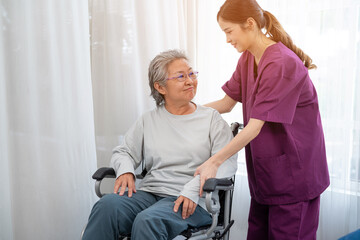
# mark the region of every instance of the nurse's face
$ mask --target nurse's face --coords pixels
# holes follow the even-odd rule
[[[227,43],[230,43],[239,53],[243,52],[248,49],[253,41],[253,35],[252,31],[248,29],[248,23],[242,24],[234,23],[227,21],[223,20],[220,16],[218,23],[219,25],[222,30],[226,35],[226,39]]]

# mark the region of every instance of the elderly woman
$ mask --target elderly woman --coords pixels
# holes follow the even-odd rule
[[[190,226],[198,227],[212,223],[210,215],[206,210],[204,198],[200,197],[200,183],[199,176],[194,177],[195,169],[227,144],[232,138],[231,129],[216,110],[195,104],[192,100],[196,94],[197,86],[197,72],[192,69],[185,55],[178,51],[172,50],[161,53],[152,60],[149,67],[149,82],[151,93],[157,104],[157,108],[144,114],[128,131],[125,136],[122,144],[114,149],[110,165],[115,169],[117,177],[114,189],[114,194],[109,194],[100,199],[94,206],[90,215],[88,224],[84,233],[83,239],[117,239],[121,236],[131,235],[131,239],[135,240],[154,239],[172,239]],[[221,165],[217,173],[218,178],[230,177],[235,174],[237,166],[235,154]],[[135,185],[134,171],[143,160],[146,164],[147,173],[136,190]]]

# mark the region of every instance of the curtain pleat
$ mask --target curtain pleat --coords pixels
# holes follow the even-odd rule
[[[89,41],[88,1],[17,1],[1,1],[1,66],[6,69],[0,73],[1,99],[0,103],[1,115],[1,170],[5,191],[1,191],[1,222],[0,239],[77,239],[86,223],[91,208],[96,199],[93,190],[92,173],[96,168],[96,160],[93,103],[90,66]]]

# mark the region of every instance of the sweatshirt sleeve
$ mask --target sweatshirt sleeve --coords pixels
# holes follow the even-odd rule
[[[113,149],[113,154],[111,159],[110,166],[115,169],[116,174],[116,178],[125,173],[132,173],[135,177],[135,170],[140,164],[143,159],[143,137],[144,133],[143,129],[143,118],[141,118],[125,133],[124,140],[122,144]]]
[[[233,137],[231,130],[227,123],[222,118],[218,112],[214,110],[214,114],[210,128],[210,134],[211,156],[215,154],[231,141]],[[236,173],[237,167],[237,154],[235,154],[222,163],[218,169],[217,173],[216,178],[231,178]],[[180,194],[181,195],[186,197],[192,200],[193,202],[198,203],[199,199],[200,181],[200,176],[198,175],[186,184]]]
[[[200,181],[200,177],[201,176],[197,175],[190,181],[186,184],[185,184],[183,189],[180,193],[180,195],[181,195],[188,198],[197,204],[198,204],[199,198]]]

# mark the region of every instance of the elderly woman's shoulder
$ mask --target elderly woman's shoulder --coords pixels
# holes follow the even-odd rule
[[[160,118],[164,116],[169,114],[164,105],[159,105],[161,106],[156,106],[156,107],[143,113],[141,118],[145,119],[150,118],[155,118],[160,117]]]
[[[142,118],[144,118],[152,116],[159,113],[159,111],[164,111],[162,110],[163,106],[159,106],[157,107],[156,107],[143,113],[142,116]]]
[[[211,115],[212,121],[215,124],[221,124],[225,126],[225,125],[229,125],[228,124],[223,118],[219,112],[215,109],[210,107],[202,106],[200,107],[203,108],[206,113],[207,114]]]
[[[217,119],[222,119],[221,115],[216,109],[209,107],[201,105],[196,105],[198,106],[198,110],[205,112],[207,114],[212,115],[212,118]]]
[[[211,113],[215,114],[219,114],[220,116],[220,114],[216,109],[202,105],[197,105],[197,106],[205,111],[211,112]]]

